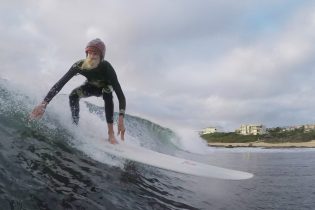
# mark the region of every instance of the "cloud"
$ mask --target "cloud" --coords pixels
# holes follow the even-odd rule
[[[95,0],[83,2],[71,1],[55,1],[51,0],[37,1],[7,1],[3,2],[0,15],[1,50],[0,55],[2,66],[0,77],[8,78],[28,87],[36,89],[37,94],[43,96],[49,89],[68,69],[75,61],[85,57],[84,49],[86,42],[98,36],[106,42],[107,52],[105,58],[109,60],[115,68],[127,98],[127,112],[139,115],[155,120],[162,124],[180,124],[197,129],[211,125],[221,126],[228,130],[233,130],[243,123],[264,123],[268,126],[313,122],[314,118],[311,113],[315,102],[312,98],[312,91],[314,87],[314,56],[315,26],[314,5],[305,1],[244,1],[240,2],[230,1],[156,1],[152,2],[142,1],[101,1]],[[77,77],[67,84],[62,92],[68,93],[85,79]]]

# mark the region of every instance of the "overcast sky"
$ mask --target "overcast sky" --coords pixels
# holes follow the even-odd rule
[[[105,58],[114,66],[127,100],[127,113],[146,118],[165,126],[185,126],[196,130],[209,126],[218,126],[227,131],[237,129],[241,124],[252,123],[264,124],[268,127],[315,123],[315,4],[310,1],[276,0],[207,1],[203,0],[158,0],[154,1],[142,0],[125,1],[119,0],[92,0],[88,1],[68,0],[26,0],[22,1],[2,0],[0,7],[0,58],[2,65],[0,72],[0,77],[14,81],[29,88],[37,89],[36,93],[42,98],[57,80],[64,75],[74,62],[85,57],[84,49],[87,42],[97,37],[101,38],[107,46]],[[61,92],[68,93],[85,80],[79,76],[70,81]]]

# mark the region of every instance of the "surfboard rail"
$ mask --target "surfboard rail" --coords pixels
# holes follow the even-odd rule
[[[161,153],[138,146],[131,145],[121,142],[120,144],[112,145],[114,144],[105,143],[105,147],[101,149],[103,149],[108,153],[112,155],[134,161],[141,163],[159,168],[176,172],[186,174],[204,177],[211,178],[227,180],[243,180],[252,178],[254,175],[250,173],[236,170],[229,169],[198,162],[177,157]]]

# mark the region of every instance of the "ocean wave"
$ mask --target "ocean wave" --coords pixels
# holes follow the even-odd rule
[[[165,173],[165,171],[110,156],[103,151],[101,146],[104,142],[106,133],[103,108],[89,103],[82,103],[82,117],[79,126],[74,126],[71,122],[70,112],[66,95],[58,95],[49,106],[42,120],[29,121],[29,114],[36,102],[32,97],[11,86],[9,81],[0,80],[0,197],[1,209],[129,209],[150,209],[152,205],[164,209],[197,209],[176,198],[170,193],[166,193],[168,186],[167,182],[174,183]],[[158,151],[171,154],[178,150],[173,141],[177,138],[175,132],[142,118],[129,115],[125,119],[127,131],[126,141]],[[173,184],[175,190],[185,190]]]

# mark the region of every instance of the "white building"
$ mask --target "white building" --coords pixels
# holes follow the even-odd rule
[[[241,127],[237,130],[236,131],[236,132],[241,134],[242,135],[256,135],[260,134],[258,135],[265,134],[266,132],[266,127],[263,125],[257,125],[251,124],[253,125],[241,125]]]
[[[303,128],[304,126],[304,132],[309,132],[315,130],[315,125],[313,124],[306,124],[306,125],[290,126],[284,128],[283,131],[292,131]]]
[[[202,135],[206,134],[215,133],[217,132],[217,128],[213,127],[206,127],[208,128],[204,128],[200,133]]]
[[[306,124],[308,125],[304,125],[304,132],[309,132],[315,130],[315,125],[313,124]]]

